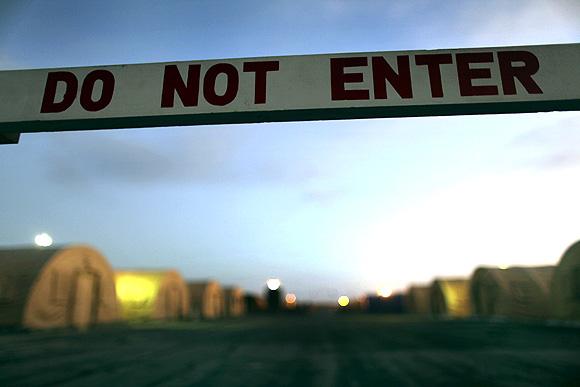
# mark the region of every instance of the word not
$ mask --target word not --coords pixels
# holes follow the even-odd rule
[[[170,108],[174,106],[174,99],[176,92],[185,107],[198,106],[201,76],[201,64],[193,64],[188,66],[186,81],[184,81],[176,65],[165,65],[161,103],[161,108]],[[203,78],[203,98],[210,104],[216,106],[226,106],[236,99],[239,89],[239,74],[237,68],[231,64],[225,63],[219,63],[209,67]],[[266,104],[267,76],[268,72],[279,70],[279,61],[243,62],[243,72],[255,72],[254,104]],[[223,73],[226,77],[226,88],[222,95],[217,94],[215,89],[217,77]]]

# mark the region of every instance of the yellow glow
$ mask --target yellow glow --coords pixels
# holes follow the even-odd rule
[[[281,285],[281,281],[279,279],[275,278],[271,278],[266,281],[267,286],[270,290],[274,291],[279,289]]]
[[[504,270],[508,268],[510,266],[506,265],[499,265],[498,268],[502,270]]]
[[[377,295],[381,297],[386,298],[390,297],[392,294],[392,289],[388,287],[382,287],[377,290]]]
[[[297,299],[295,294],[291,293],[290,293],[286,295],[285,300],[287,304],[293,304],[295,303]]]
[[[157,277],[141,276],[133,274],[118,274],[115,280],[115,287],[117,291],[117,297],[123,306],[127,304],[145,306],[148,304],[152,303],[159,289],[159,281]]]
[[[442,289],[446,300],[448,315],[456,317],[467,316],[470,314],[469,299],[469,286],[467,282],[459,283],[454,283],[444,282],[442,285]]]
[[[343,295],[338,298],[338,302],[339,306],[344,307],[348,306],[348,305],[350,301],[348,297]]]

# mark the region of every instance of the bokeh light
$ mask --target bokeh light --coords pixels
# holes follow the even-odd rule
[[[350,301],[348,297],[343,295],[338,298],[338,302],[339,306],[344,307],[348,306],[348,305]]]
[[[53,240],[51,236],[46,233],[42,233],[35,236],[34,241],[35,244],[40,247],[49,247],[53,244]]]
[[[377,290],[377,295],[381,297],[386,298],[390,297],[392,294],[392,289],[388,287],[382,287],[378,289]]]
[[[269,290],[274,291],[279,289],[281,285],[281,281],[279,279],[275,278],[271,278],[266,281],[266,284]]]
[[[295,304],[297,299],[295,294],[291,293],[290,293],[286,295],[285,300],[287,304]]]

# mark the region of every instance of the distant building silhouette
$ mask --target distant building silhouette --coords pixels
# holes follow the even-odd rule
[[[251,314],[264,312],[266,308],[266,303],[263,298],[256,295],[250,294],[245,294],[244,299],[245,303],[245,307],[246,313]]]
[[[281,287],[279,287],[279,288],[275,290],[271,290],[267,288],[266,289],[266,293],[267,307],[268,311],[272,313],[280,311],[282,308],[282,297],[283,293]]]
[[[374,296],[367,296],[367,311],[370,313],[378,313],[399,314],[404,312],[404,303],[402,294],[395,294],[388,297]]]

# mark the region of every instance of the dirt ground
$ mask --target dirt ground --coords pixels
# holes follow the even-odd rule
[[[70,331],[32,332],[0,331],[0,385],[112,386],[317,386],[508,386],[580,386],[580,327],[534,322],[436,321],[397,317],[362,315],[339,315],[329,313],[303,316],[253,317],[234,321],[208,322],[154,323],[101,328],[82,333]]]

